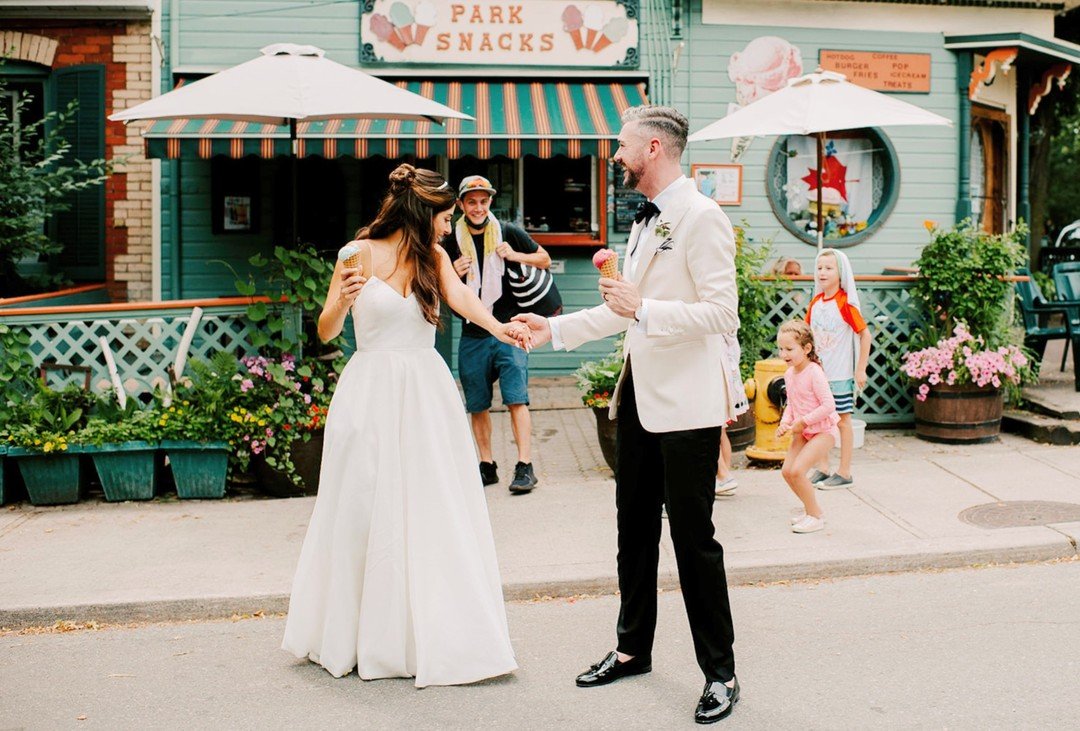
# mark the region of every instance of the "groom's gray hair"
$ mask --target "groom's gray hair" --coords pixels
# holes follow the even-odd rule
[[[636,122],[660,138],[674,158],[679,158],[686,147],[689,128],[687,117],[673,107],[654,105],[639,105],[625,110],[622,115],[621,120],[624,125],[632,122]]]

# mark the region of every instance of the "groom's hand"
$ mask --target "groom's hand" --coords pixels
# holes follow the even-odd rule
[[[614,279],[602,277],[599,281],[599,288],[606,305],[616,314],[622,317],[633,319],[637,310],[641,306],[642,301],[635,285],[631,282],[621,279]]]
[[[513,316],[512,321],[523,323],[528,326],[532,334],[532,348],[536,348],[551,341],[551,332],[548,319],[539,315],[531,313],[524,313]]]

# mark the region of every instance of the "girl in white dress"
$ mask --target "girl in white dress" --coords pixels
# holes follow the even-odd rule
[[[456,195],[438,173],[401,164],[390,176],[390,189],[374,222],[357,234],[362,263],[359,268],[336,267],[319,323],[319,336],[326,341],[339,334],[350,311],[358,347],[340,376],[326,421],[320,487],[296,571],[282,648],[299,658],[308,657],[338,678],[357,668],[360,678],[415,677],[415,686],[464,684],[509,673],[517,668],[510,641],[492,534],[468,420],[450,371],[434,347],[440,295],[454,310],[507,343],[529,344],[525,325],[499,323],[455,273],[449,258],[436,241],[450,232]]]

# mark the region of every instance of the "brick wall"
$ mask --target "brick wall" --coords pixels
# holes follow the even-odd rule
[[[85,22],[5,21],[5,29],[0,35],[0,46],[9,51],[12,58],[50,65],[54,69],[84,64],[103,64],[106,70],[105,107],[108,115],[151,98],[152,43],[150,22],[146,21],[103,21]],[[152,189],[151,164],[144,156],[138,127],[116,122],[106,122],[106,157],[117,162],[114,173],[105,183],[106,210],[105,265],[110,294],[114,301],[139,301],[152,299]]]

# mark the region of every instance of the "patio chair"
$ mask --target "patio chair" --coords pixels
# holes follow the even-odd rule
[[[1054,340],[1066,340],[1066,352],[1062,357],[1061,370],[1064,370],[1068,343],[1073,337],[1072,319],[1077,309],[1058,303],[1048,302],[1027,268],[1020,268],[1015,274],[1028,279],[1015,282],[1015,289],[1017,293],[1025,332],[1024,345],[1035,353],[1041,363],[1047,342]],[[1063,314],[1064,326],[1044,327],[1040,325],[1040,314]]]
[[[1068,302],[1071,307],[1071,313],[1069,317],[1071,326],[1074,332],[1080,333],[1080,262],[1061,262],[1055,265],[1052,270],[1052,276],[1056,291],[1056,301],[1063,302]],[[1065,344],[1065,356],[1068,352],[1069,342]]]

